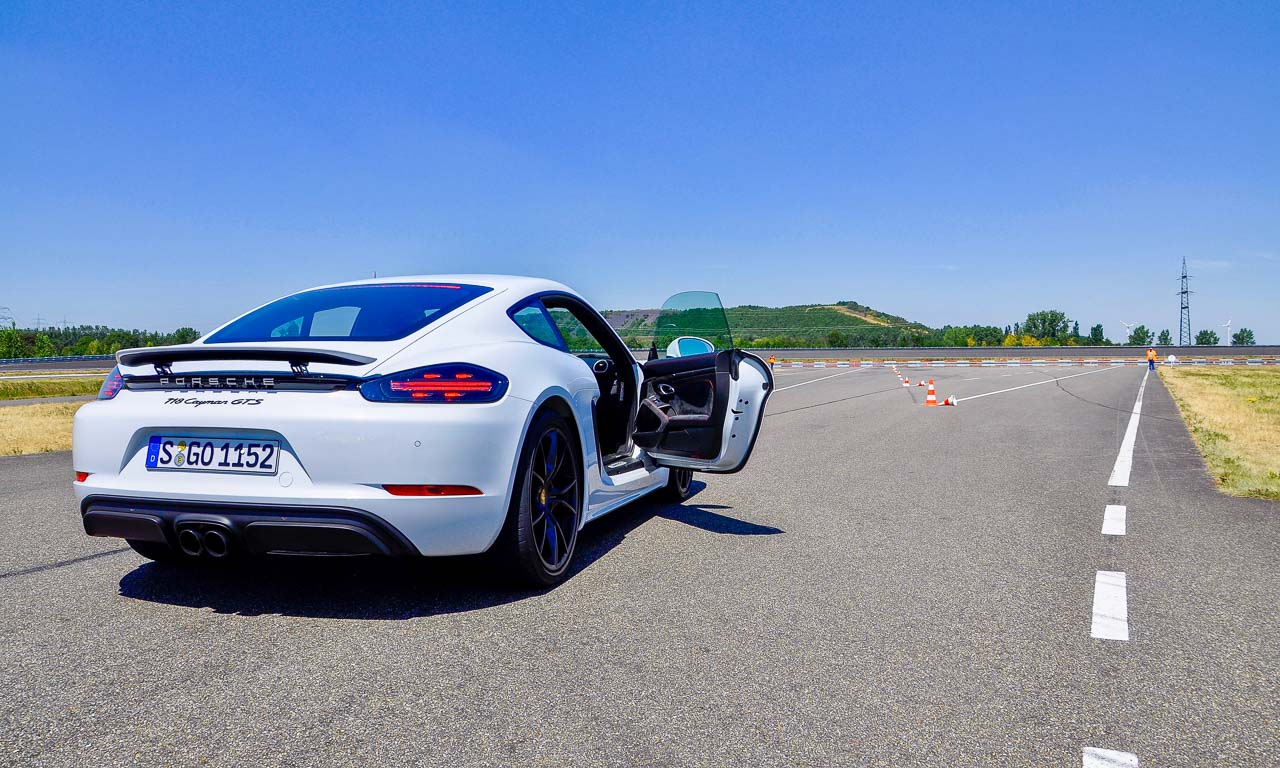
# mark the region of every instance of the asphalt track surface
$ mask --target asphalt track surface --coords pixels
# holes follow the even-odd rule
[[[1148,380],[1127,488],[1108,485],[1145,370],[1125,366],[927,410],[922,388],[902,388],[889,370],[781,371],[752,464],[739,475],[712,477],[684,506],[642,502],[587,527],[573,577],[550,592],[511,592],[472,559],[411,565],[341,560],[298,561],[187,570],[150,564],[112,540],[84,537],[73,505],[68,454],[0,459],[0,765],[350,765],[1079,766],[1087,748],[1131,753],[1145,766],[1263,766],[1280,764],[1280,505],[1217,495],[1162,383]],[[941,397],[976,395],[1084,371],[952,369],[933,372]],[[1128,641],[1090,636],[1097,572],[1124,572]],[[1100,533],[1109,503],[1128,508],[1125,536]]]

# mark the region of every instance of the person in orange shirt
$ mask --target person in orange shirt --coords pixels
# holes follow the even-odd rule
[[[1153,347],[1148,349],[1146,355],[1149,368],[1149,371],[1155,371],[1155,362],[1157,358],[1156,350]]]

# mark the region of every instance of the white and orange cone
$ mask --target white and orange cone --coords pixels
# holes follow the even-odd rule
[[[929,382],[924,405],[927,407],[934,407],[938,406],[936,391],[932,378]]]
[[[925,386],[925,383],[923,379],[922,379],[918,381],[917,386],[917,387],[921,387]]]
[[[942,403],[942,405],[947,406],[957,406],[957,400],[954,396],[950,396],[945,399]]]
[[[909,379],[902,378],[902,386],[907,387],[911,387]]]

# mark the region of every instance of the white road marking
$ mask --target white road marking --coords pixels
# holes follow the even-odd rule
[[[1107,368],[1102,369],[1093,370],[1061,377],[1034,382],[1033,383],[981,394],[956,398],[957,402],[962,401],[966,401],[1013,391],[1081,376],[1094,374],[1113,369]]]
[[[1122,536],[1126,534],[1126,516],[1127,510],[1125,505],[1106,505],[1104,512],[1104,519],[1101,532],[1105,535],[1118,535]]]
[[[1127,582],[1125,573],[1116,571],[1098,571],[1095,578],[1095,586],[1092,615],[1091,638],[1129,641],[1127,614]]]
[[[26,375],[0,376],[0,380],[19,380],[42,379],[79,378],[104,378],[108,375],[105,373],[63,373],[61,374],[40,374]]]
[[[1124,437],[1108,484],[1121,487],[1128,486],[1131,472],[1136,437],[1142,406],[1145,387],[1150,371],[1148,370],[1144,375],[1135,401]]]
[[[971,378],[966,378],[959,380],[962,381],[971,381],[978,380],[982,377],[973,377]]]
[[[1135,754],[1113,750],[1088,747],[1083,749],[1082,760],[1082,768],[1138,768],[1139,764],[1138,758]]]
[[[862,369],[850,369],[839,373],[805,381],[783,387],[775,388],[775,393],[829,379],[854,373]]]

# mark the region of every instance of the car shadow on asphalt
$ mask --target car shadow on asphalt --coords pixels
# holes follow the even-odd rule
[[[228,562],[170,565],[148,562],[130,571],[119,581],[120,596],[151,602],[245,616],[271,615],[364,620],[398,620],[479,610],[542,595],[552,590],[512,588],[488,557],[478,556],[422,559],[261,557]],[[706,486],[695,482],[693,497],[680,504],[641,500],[584,527],[568,582],[616,548],[630,533],[655,517],[678,522],[715,534],[739,536],[777,535],[783,530],[740,520],[719,512],[728,506],[695,503],[696,494]]]

